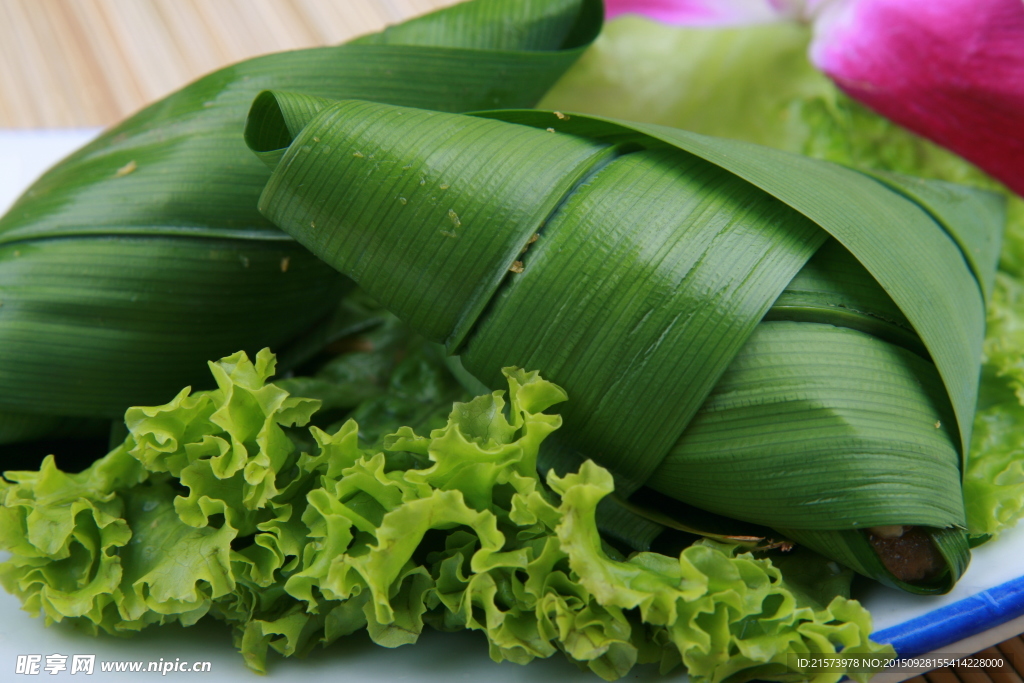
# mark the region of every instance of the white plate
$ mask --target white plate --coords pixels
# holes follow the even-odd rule
[[[936,597],[914,596],[873,584],[858,596],[873,614],[877,640],[893,643],[900,655],[911,656],[937,651],[964,655],[1015,634],[999,632],[999,626],[1024,615],[1024,526],[1018,526],[993,542],[975,550],[970,568],[949,595]],[[365,635],[352,636],[303,661],[271,658],[269,679],[340,683],[372,680],[442,682],[486,680],[490,683],[525,680],[589,681],[600,680],[559,657],[532,663],[526,668],[507,663],[496,665],[489,659],[485,639],[478,633],[445,634],[427,631],[416,646],[390,650],[374,646]],[[15,673],[18,655],[47,655],[68,655],[69,670],[72,654],[96,655],[95,673],[84,680],[97,681],[133,680],[132,673],[100,673],[100,662],[157,662],[211,662],[211,672],[218,680],[257,683],[260,679],[247,670],[231,643],[226,627],[204,623],[190,629],[173,628],[151,629],[128,641],[109,637],[93,638],[63,627],[44,628],[42,620],[31,618],[12,595],[0,594],[0,680],[21,680]],[[40,172],[98,133],[97,130],[0,131],[0,214],[4,211]],[[630,681],[664,680],[653,667],[639,667],[628,676]],[[41,670],[43,680],[61,679],[80,680],[82,675],[64,671],[53,675]],[[984,633],[999,634],[970,641],[970,651],[957,650],[957,643]],[[198,674],[170,671],[168,677],[194,677]]]

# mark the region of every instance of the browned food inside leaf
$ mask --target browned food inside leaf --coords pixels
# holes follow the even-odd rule
[[[888,571],[900,580],[911,582],[934,578],[944,569],[944,560],[928,534],[922,527],[906,526],[904,527],[880,527],[867,529],[869,541]]]

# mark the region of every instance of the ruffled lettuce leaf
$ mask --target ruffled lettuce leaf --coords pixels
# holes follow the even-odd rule
[[[218,389],[193,393],[187,388],[166,405],[128,410],[126,441],[81,474],[64,474],[48,458],[38,472],[10,472],[0,486],[1,543],[13,556],[0,567],[0,578],[31,612],[113,634],[127,634],[154,624],[176,622],[187,626],[208,615],[229,623],[246,664],[263,672],[269,650],[296,656],[362,629],[382,647],[414,643],[424,628],[481,630],[488,638],[491,658],[524,664],[560,651],[608,681],[623,677],[637,663],[657,663],[665,672],[683,664],[694,681],[807,678],[835,682],[842,674],[794,671],[793,653],[885,653],[892,649],[869,641],[870,616],[847,596],[849,573],[825,590],[810,588],[821,576],[789,583],[772,561],[723,544],[700,542],[675,557],[644,552],[625,558],[601,539],[596,524],[596,505],[614,489],[610,473],[589,461],[577,472],[542,480],[535,469],[541,442],[561,425],[561,418],[544,411],[568,398],[563,390],[533,373],[507,368],[508,389],[450,406],[442,420],[430,407],[448,391],[443,381],[428,401],[411,390],[442,370],[439,359],[411,353],[392,377],[399,407],[365,407],[381,428],[387,415],[417,415],[439,426],[425,431],[400,425],[376,447],[365,447],[354,419],[325,429],[310,423],[320,402],[296,397],[271,381],[275,358],[263,351],[252,362],[241,353],[210,364]],[[801,558],[804,573],[821,570],[817,559]]]
[[[57,469],[52,456],[45,458],[38,472],[7,472],[0,486],[0,546],[11,553],[11,558],[0,566],[0,579],[5,589],[22,600],[25,609],[36,616],[43,615],[48,623],[66,620],[94,625],[102,623],[121,583],[123,569],[119,551],[130,542],[133,533],[125,519],[125,501],[116,493],[145,479],[147,474],[123,445],[80,474],[67,474]]]
[[[972,451],[964,478],[964,493],[968,523],[971,531],[978,534],[994,534],[1015,524],[1024,514],[1024,376],[1024,279],[1000,271],[988,313],[988,333],[983,349],[985,356]],[[1017,234],[1008,236],[1011,247],[1021,248],[1024,239]]]
[[[996,191],[1006,196],[1008,218],[994,291],[990,299],[978,411],[964,477],[964,494],[970,532],[991,537],[1016,523],[1024,513],[1024,354],[1024,201],[962,158],[892,123],[846,96],[806,59],[811,34],[806,27],[784,24],[728,28],[684,28],[667,26],[636,17],[623,17],[608,23],[598,41],[541,101],[540,108],[589,113],[682,128],[709,135],[740,139],[857,167],[937,179]]]
[[[321,404],[317,400],[292,397],[286,391],[266,381],[274,374],[275,359],[267,349],[259,353],[254,364],[241,352],[209,365],[219,389],[191,395],[189,388],[184,389],[169,404],[151,408],[130,408],[124,420],[137,443],[131,453],[151,472],[168,472],[190,489],[190,496],[174,502],[183,521],[194,526],[204,526],[210,514],[223,514],[230,525],[242,533],[251,533],[261,510],[279,493],[277,476],[294,458],[294,446],[282,427],[306,424]]]

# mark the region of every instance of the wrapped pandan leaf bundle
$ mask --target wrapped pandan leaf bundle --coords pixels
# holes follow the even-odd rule
[[[0,443],[55,434],[74,417],[119,417],[128,406],[165,401],[186,383],[207,381],[207,361],[241,349],[275,348],[287,365],[289,347],[339,321],[332,314],[350,282],[320,262],[259,214],[255,203],[270,174],[243,144],[241,128],[253,96],[268,87],[333,98],[357,98],[453,112],[499,106],[531,106],[576,58],[601,28],[601,0],[474,0],[338,46],[274,54],[245,61],[210,74],[136,114],[52,168],[25,193],[0,222]]]
[[[497,388],[504,365],[536,369],[568,390],[563,443],[546,461],[565,470],[587,457],[612,470],[624,511],[663,497],[770,528],[884,583],[918,593],[947,592],[969,563],[960,477],[975,408],[986,297],[992,286],[1003,220],[1003,205],[995,196],[956,186],[852,169],[731,140],[714,139],[674,129],[558,112],[506,111],[453,115],[357,101],[331,103],[288,93],[261,93],[250,112],[245,135],[251,148],[275,169],[259,201],[262,213],[424,335],[445,345],[475,377]]]

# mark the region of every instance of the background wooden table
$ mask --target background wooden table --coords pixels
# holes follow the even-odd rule
[[[41,128],[107,126],[202,75],[221,66],[262,53],[340,43],[351,38],[459,1],[455,0],[0,0],[0,128]],[[934,671],[912,680],[934,683],[1022,683],[1021,676],[1011,671],[989,671],[949,668]],[[1010,655],[1019,670],[1024,668],[1024,640],[1019,636],[982,652],[982,656]]]

